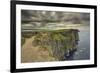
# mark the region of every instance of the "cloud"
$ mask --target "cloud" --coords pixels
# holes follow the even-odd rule
[[[72,24],[76,24],[89,25],[90,23],[90,14],[89,13],[85,13],[71,12],[65,12],[51,11],[41,11],[37,10],[39,11],[35,10],[21,10],[21,18],[22,24],[30,24],[35,27],[49,26],[51,26],[47,24],[50,23],[54,23],[54,26],[56,22],[58,25],[58,27],[60,23],[64,23],[64,25],[66,25],[70,23]]]

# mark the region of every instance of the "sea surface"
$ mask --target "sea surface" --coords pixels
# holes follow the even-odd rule
[[[84,27],[84,31],[83,29],[81,30],[80,30],[79,34],[79,38],[80,40],[78,42],[78,47],[76,51],[75,51],[70,55],[68,56],[70,57],[66,57],[66,60],[86,60],[90,59],[90,31],[88,27],[86,27],[86,31]]]

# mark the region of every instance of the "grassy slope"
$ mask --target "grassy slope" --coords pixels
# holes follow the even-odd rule
[[[23,44],[22,48],[21,59],[22,59],[21,61],[22,63],[26,62],[24,63],[29,62],[39,62],[44,61],[42,62],[47,61],[52,61],[57,60],[51,55],[52,53],[48,50],[49,49],[43,48],[40,46],[35,46],[35,48],[32,44],[33,39],[34,41],[34,36],[28,39],[25,40],[27,41]]]

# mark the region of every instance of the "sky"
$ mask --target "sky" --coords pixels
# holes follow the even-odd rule
[[[74,26],[73,27],[79,26],[83,26],[81,25],[86,26],[84,25],[89,26],[90,24],[90,14],[89,13],[85,13],[73,12],[68,12],[54,11],[45,11],[41,10],[43,11],[37,10],[21,10],[21,18],[22,28],[53,28],[57,27],[55,28],[59,27],[62,28],[72,26],[70,27]]]

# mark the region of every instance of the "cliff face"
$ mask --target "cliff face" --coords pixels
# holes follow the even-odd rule
[[[59,59],[60,60],[63,58],[64,54],[64,53],[68,52],[68,51],[76,48],[77,47],[76,42],[77,41],[79,40],[78,33],[78,31],[76,30],[60,30],[60,31],[46,32],[42,32],[38,33],[35,37],[35,41],[34,39],[33,44],[42,45],[40,46],[45,47],[51,49],[52,49],[53,55],[55,57]]]

